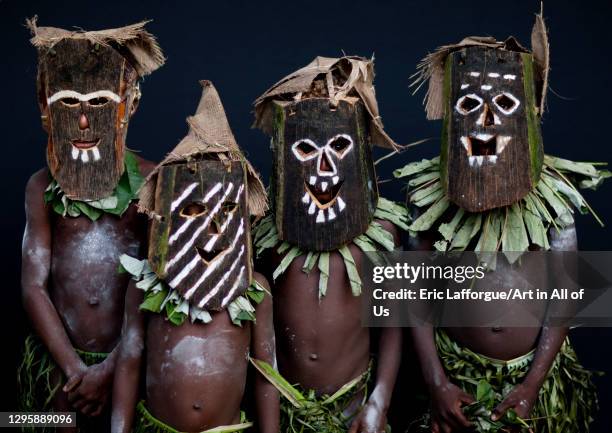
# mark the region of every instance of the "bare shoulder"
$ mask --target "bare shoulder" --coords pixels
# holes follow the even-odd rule
[[[564,228],[560,228],[558,229],[554,227],[549,229],[549,242],[551,250],[556,251],[576,251],[578,248],[578,242],[577,237],[576,228],[574,224],[573,224]]]
[[[269,292],[270,290],[270,286],[268,281],[266,277],[262,274],[258,272],[254,271],[253,274],[253,279]]]
[[[148,176],[152,170],[156,167],[155,163],[149,160],[143,158],[138,155],[137,154],[137,159],[139,164],[139,168],[143,176]]]
[[[393,237],[396,245],[399,245],[400,241],[400,234],[399,230],[397,226],[391,222],[387,220],[376,219],[375,221],[379,224],[387,231],[392,234]]]
[[[26,185],[26,199],[33,196],[40,194],[41,199],[43,193],[48,186],[50,181],[49,177],[49,173],[47,168],[42,168],[33,174],[29,179]]]

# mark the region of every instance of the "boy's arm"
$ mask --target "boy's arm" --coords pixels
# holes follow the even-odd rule
[[[374,388],[366,404],[362,410],[357,416],[351,425],[349,433],[378,433],[385,430],[387,422],[387,414],[401,359],[402,341],[402,332],[400,328],[384,328],[381,332],[379,346],[379,352],[376,373],[376,380]]]
[[[385,430],[387,419],[386,415],[389,407],[401,360],[402,342],[402,330],[398,328],[383,328],[380,335],[378,359],[377,364],[375,386],[366,404],[351,425],[349,433],[376,433]],[[378,220],[383,228],[392,234],[396,248],[400,243],[400,238],[398,228],[388,221]]]
[[[143,292],[135,287],[135,281],[131,279],[126,295],[124,320],[123,320],[121,341],[119,345],[114,378],[112,402],[111,433],[129,433],[132,427],[135,408],[138,402],[138,394],[145,333],[145,318],[139,307],[143,299]]]
[[[471,426],[461,409],[463,405],[472,403],[475,399],[452,383],[446,375],[438,355],[435,343],[434,328],[427,320],[432,319],[435,312],[429,303],[424,301],[414,309],[418,312],[413,326],[410,330],[414,346],[421,368],[422,376],[427,387],[431,400],[432,423],[431,428],[433,433],[445,432],[452,430],[462,431]],[[413,251],[432,251],[435,237],[434,232],[424,232],[409,238],[409,248]],[[413,218],[418,217],[418,213],[414,213]]]
[[[449,381],[444,371],[435,346],[434,330],[431,325],[425,324],[418,327],[411,328],[411,332],[415,349],[422,371],[422,375],[431,397],[432,423],[432,432],[456,431],[461,431],[470,427],[471,424],[464,415],[461,409],[462,405],[472,403],[474,398]]]
[[[496,408],[491,419],[496,420],[502,417],[508,409],[513,408],[519,417],[528,418],[538,396],[541,387],[568,333],[568,328],[561,326],[550,326],[545,324],[542,328],[538,342],[534,359],[527,375],[521,384],[517,385]],[[568,287],[572,285],[571,278],[576,276],[576,264],[563,259],[563,255],[557,254],[551,256],[549,270],[554,287]],[[578,246],[575,226],[571,225],[561,230],[554,228],[549,230],[549,242],[552,251],[576,251]],[[563,317],[571,317],[573,305],[567,301],[560,301],[549,304],[549,311],[554,311],[554,316]]]
[[[254,358],[265,361],[276,368],[276,357],[275,340],[273,322],[273,313],[272,298],[267,292],[264,299],[257,307],[251,351]],[[263,433],[278,433],[279,429],[280,407],[278,390],[261,374],[257,373],[255,379],[255,389],[256,405],[259,423],[259,430]],[[254,273],[254,277],[258,283],[262,286],[269,292],[270,288],[266,279],[260,273]]]
[[[74,349],[65,330],[57,311],[51,301],[47,288],[51,265],[51,226],[48,210],[43,199],[43,195],[49,180],[45,170],[41,170],[31,177],[26,187],[26,201],[25,205],[26,223],[22,247],[22,273],[21,277],[23,305],[36,333],[42,341],[68,380],[63,388],[64,392],[70,391],[79,385],[87,368]]]

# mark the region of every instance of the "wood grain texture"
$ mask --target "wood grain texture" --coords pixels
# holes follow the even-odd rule
[[[250,237],[246,182],[246,172],[240,161],[225,162],[208,160],[190,163],[182,163],[163,166],[159,172],[155,197],[155,212],[163,217],[155,220],[151,224],[148,259],[155,273],[194,305],[216,311],[223,309],[234,299],[245,291],[250,283],[252,274]]]
[[[273,188],[273,199],[276,217],[276,223],[280,238],[308,251],[328,251],[337,249],[365,231],[372,219],[378,197],[378,193],[372,156],[366,113],[362,102],[341,101],[335,109],[331,107],[327,98],[312,98],[294,102],[279,102],[275,103]],[[300,161],[293,148],[294,144],[302,140],[309,140],[316,149],[314,158],[306,154]],[[352,143],[344,152],[340,149],[348,142]]]
[[[528,93],[534,86],[532,74],[525,77],[524,57],[521,53],[481,47],[470,47],[452,53],[447,60],[446,71],[447,100],[446,115],[442,140],[444,145],[442,159],[444,178],[443,182],[449,199],[467,211],[476,212],[504,206],[517,202],[533,188],[539,177],[543,152],[538,119],[532,117],[535,106],[534,91]],[[466,112],[460,112],[461,98],[472,95],[472,103],[480,102],[480,106],[471,111],[468,103]],[[493,137],[489,144],[482,144],[476,137],[488,136]],[[508,136],[507,143],[500,153],[498,140]],[[482,156],[482,164],[475,160],[470,161],[470,156]],[[499,99],[508,94],[510,99]],[[494,163],[488,156],[497,158]],[[504,106],[513,108],[502,111]],[[465,143],[466,138],[469,143],[467,150]]]
[[[126,106],[131,99],[126,96],[134,90],[131,85],[135,78],[134,72],[123,57],[112,48],[92,44],[85,40],[63,40],[41,57],[39,64],[40,71],[41,105],[45,107],[47,98],[60,91],[69,90],[84,95],[102,90],[113,92],[121,98],[121,102],[110,101],[100,105],[85,101],[78,101],[74,104],[65,104],[66,99],[53,102],[48,107],[47,122],[49,126],[48,163],[52,174],[69,198],[83,200],[92,200],[107,197],[111,194],[124,170],[123,162],[130,107]],[[97,161],[92,150],[80,150],[77,158],[73,158],[73,140],[99,141],[96,147],[100,157]],[[87,128],[79,127],[79,119],[84,115],[89,123]],[[87,154],[87,163],[81,159],[83,153]]]

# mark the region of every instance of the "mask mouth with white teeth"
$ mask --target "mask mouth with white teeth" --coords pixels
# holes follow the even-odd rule
[[[280,238],[310,251],[326,251],[336,249],[364,232],[371,221],[378,197],[370,146],[364,133],[367,129],[363,104],[359,102],[351,103],[342,100],[337,107],[331,108],[327,98],[311,98],[276,106],[284,119],[283,135],[275,140],[275,155],[280,158],[275,161],[274,199]]]
[[[450,84],[447,96],[447,118],[443,135],[443,151],[441,157],[442,177],[449,199],[466,210],[476,212],[509,205],[518,201],[534,187],[539,177],[543,152],[539,124],[535,119],[534,82],[525,83],[525,77],[533,76],[530,54],[478,46],[462,48],[447,57],[447,79]]]
[[[41,64],[43,68],[44,84],[41,88],[42,105],[46,111],[49,136],[48,161],[51,173],[69,198],[81,200],[93,200],[110,196],[124,171],[123,161],[125,149],[125,141],[131,109],[132,96],[136,94],[136,72],[121,54],[110,47],[96,47],[86,40],[67,39],[57,44],[45,56]]]

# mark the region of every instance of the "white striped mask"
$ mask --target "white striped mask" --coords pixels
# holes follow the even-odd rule
[[[207,310],[218,311],[227,307],[230,302],[246,290],[250,282],[252,269],[246,183],[246,172],[240,161],[224,162],[213,160],[207,160],[194,163],[183,163],[164,166],[159,171],[156,190],[155,212],[163,218],[154,220],[151,228],[149,246],[149,259],[155,273],[193,305]]]

